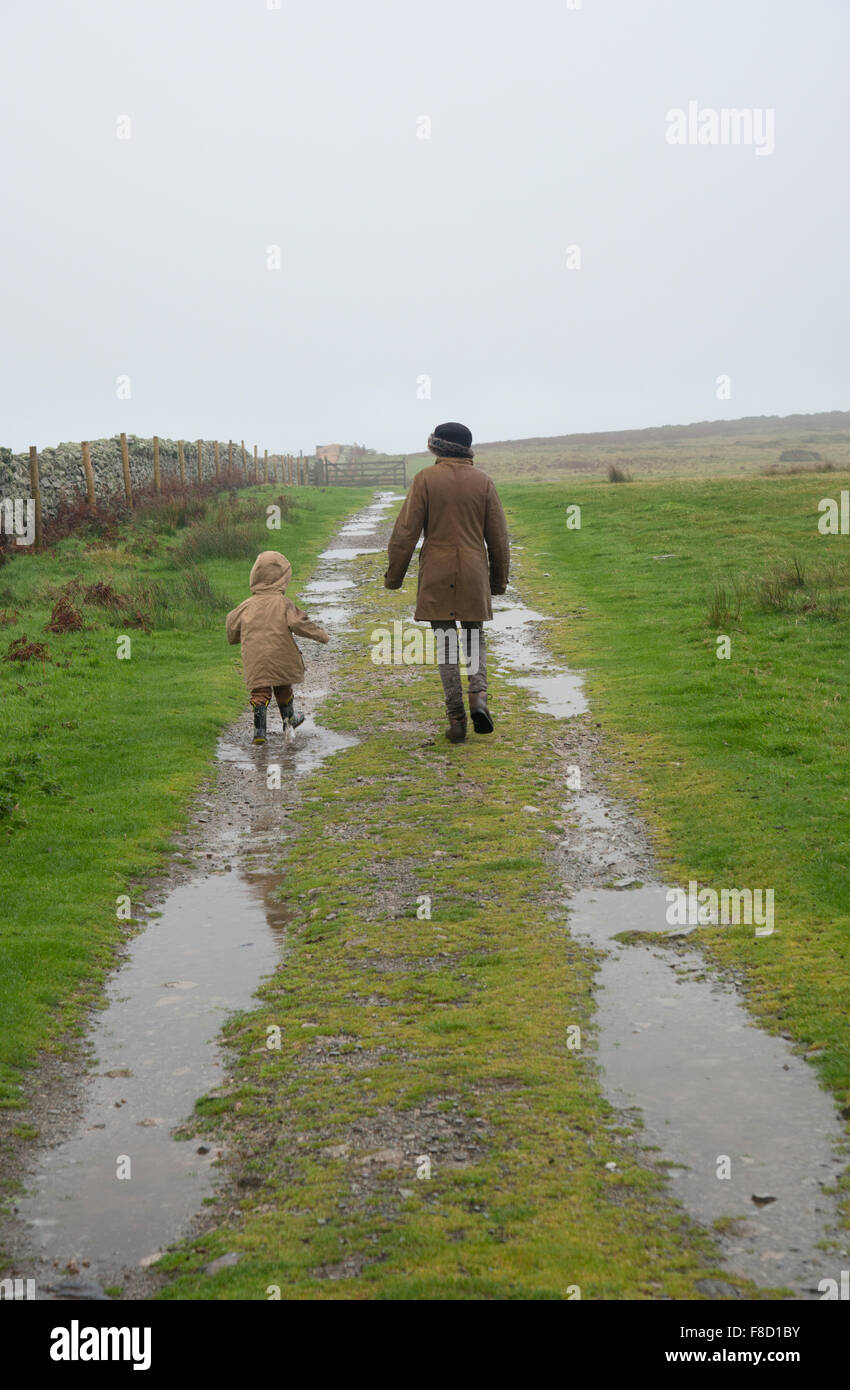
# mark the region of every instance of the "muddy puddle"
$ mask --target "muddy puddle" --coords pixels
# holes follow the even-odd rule
[[[821,1279],[838,1278],[848,1259],[847,1233],[838,1233],[837,1204],[828,1191],[848,1162],[848,1146],[833,1101],[819,1085],[813,1069],[782,1037],[770,1036],[754,1025],[736,988],[717,977],[702,954],[686,945],[687,928],[669,926],[667,888],[657,881],[645,830],[626,810],[587,785],[589,768],[581,768],[582,785],[564,806],[564,837],[558,855],[569,897],[567,923],[571,934],[596,950],[600,959],[593,1044],[608,1101],[632,1120],[649,1162],[667,1175],[671,1193],[697,1222],[714,1231],[725,1268],[764,1287],[788,1289],[795,1298],[818,1298]],[[545,621],[512,591],[494,601],[494,622],[487,635],[498,667],[511,683],[529,691],[531,706],[558,719],[570,719],[588,710],[581,674],[556,666],[544,650]],[[644,933],[643,939],[615,939],[625,933]],[[769,951],[774,943],[767,937],[759,947]],[[576,738],[576,763],[584,745]],[[719,1296],[735,1295],[730,1284]]]
[[[378,547],[336,547],[321,552],[319,558],[323,560],[352,561],[362,555],[379,553]]]
[[[702,953],[671,947],[665,888],[654,884],[628,890],[580,890],[570,903],[570,933],[602,951],[597,994],[597,1053],[610,1101],[623,1111],[639,1110],[639,1139],[668,1173],[671,1193],[706,1227],[720,1223],[724,1261],[731,1270],[760,1284],[788,1288],[797,1297],[818,1297],[819,1280],[837,1276],[835,1258],[817,1247],[837,1217],[833,1200],[822,1190],[835,1182],[847,1161],[842,1129],[829,1096],[818,1086],[811,1068],[781,1037],[770,1036],[754,1025],[734,988],[710,976]],[[623,931],[651,933],[660,944],[622,944],[612,939]]]
[[[34,1194],[17,1204],[40,1255],[68,1276],[76,1273],[108,1285],[128,1265],[144,1265],[185,1227],[211,1188],[216,1147],[201,1140],[175,1142],[171,1131],[191,1113],[196,1098],[221,1081],[222,1069],[215,1040],[227,1013],[249,1007],[258,981],[274,969],[280,950],[281,923],[270,925],[264,907],[239,874],[225,873],[184,883],[168,894],[161,911],[130,944],[128,958],[107,988],[107,1003],[90,1040],[96,1061],[78,1130],[67,1142],[47,1152],[33,1180]],[[61,1294],[62,1277],[51,1282]]]
[[[356,589],[354,581],[346,579],[319,580],[305,586],[301,593],[300,606],[306,606],[312,619],[322,625],[332,634],[349,630],[354,611],[350,601]]]
[[[173,1132],[192,1115],[196,1099],[225,1081],[224,1059],[216,1040],[227,1015],[250,1007],[258,984],[279,964],[287,914],[277,895],[283,877],[271,869],[297,807],[297,780],[357,740],[322,727],[319,706],[330,688],[338,650],[304,641],[307,677],[294,696],[306,719],[290,739],[285,738],[276,705],[269,707],[269,742],[256,748],[251,744],[252,720],[249,711],[217,741],[215,778],[196,803],[193,827],[178,840],[171,887],[157,895],[156,911],[136,912],[146,924],[128,943],[87,1041],[92,1067],[75,1094],[64,1097],[58,1121],[59,1142],[43,1150],[16,1203],[14,1229],[6,1238],[18,1271],[35,1279],[38,1298],[98,1298],[102,1288],[131,1281],[187,1230],[214,1187],[221,1150],[213,1141],[178,1139]],[[353,609],[357,583],[337,570],[345,547],[332,547],[300,594],[302,604],[332,631],[345,625]],[[372,528],[390,501],[380,499],[351,522]]]
[[[488,644],[492,646],[498,663],[507,670],[510,684],[528,690],[533,698],[528,701],[531,709],[562,719],[587,711],[587,705],[581,674],[562,670],[549,661],[542,649],[537,625],[548,621],[546,616],[527,607],[510,585],[507,594],[493,598],[493,620],[486,627]]]
[[[355,743],[356,738],[322,727],[314,711],[305,710],[305,720],[291,737],[284,737],[281,722],[272,704],[268,714],[268,741],[262,748],[254,748],[244,736],[244,730],[240,728],[237,735],[229,733],[218,740],[216,756],[220,762],[233,763],[243,770],[266,777],[272,764],[280,764],[282,779],[289,775],[302,776],[318,769],[327,758]],[[296,709],[304,706],[296,695]],[[319,692],[313,692],[313,699],[318,701]],[[321,690],[321,697],[328,693]]]

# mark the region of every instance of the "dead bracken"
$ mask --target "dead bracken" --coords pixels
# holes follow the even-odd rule
[[[129,606],[129,599],[115,590],[109,582],[97,581],[85,587],[82,597],[84,603],[119,609],[124,609]]]
[[[71,631],[77,631],[83,629],[83,617],[81,611],[75,607],[70,597],[66,595],[59,598],[54,605],[50,619],[43,630],[59,634]]]
[[[4,661],[27,662],[34,660],[46,661],[51,659],[49,648],[44,642],[30,642],[25,633],[12,641],[3,658]]]

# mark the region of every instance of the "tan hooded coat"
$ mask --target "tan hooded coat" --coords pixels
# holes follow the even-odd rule
[[[477,622],[492,619],[491,594],[502,594],[506,591],[509,569],[509,547],[506,519],[493,481],[466,459],[441,458],[416,474],[388,544],[388,565],[384,579],[386,589],[400,588],[421,532],[425,536],[419,560],[416,619],[443,621],[452,619]]]
[[[232,644],[241,643],[245,683],[249,691],[264,686],[301,683],[304,676],[304,662],[292,633],[323,643],[329,642],[329,634],[284,595],[291,576],[291,564],[281,553],[269,550],[259,554],[252,568],[249,580],[252,596],[228,614],[226,620],[227,641]]]

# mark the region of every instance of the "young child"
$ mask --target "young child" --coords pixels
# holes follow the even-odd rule
[[[292,685],[303,681],[305,670],[302,656],[292,633],[323,643],[329,642],[329,634],[284,595],[292,573],[290,562],[279,552],[268,550],[259,554],[251,570],[249,581],[252,596],[226,615],[227,642],[234,644],[241,642],[244,676],[254,714],[254,744],[263,744],[266,740],[266,714],[273,692],[277,700],[285,732],[288,724],[293,729],[303,722],[304,714],[294,712]]]

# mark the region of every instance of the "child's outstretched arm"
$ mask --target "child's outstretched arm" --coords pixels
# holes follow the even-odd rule
[[[318,624],[312,621],[307,614],[292,604],[287,615],[287,620],[290,630],[297,635],[322,643],[328,643],[330,639],[328,632]]]
[[[240,642],[241,638],[241,623],[242,609],[243,605],[239,605],[238,607],[227,614],[226,621],[226,633],[228,643],[233,644]]]

